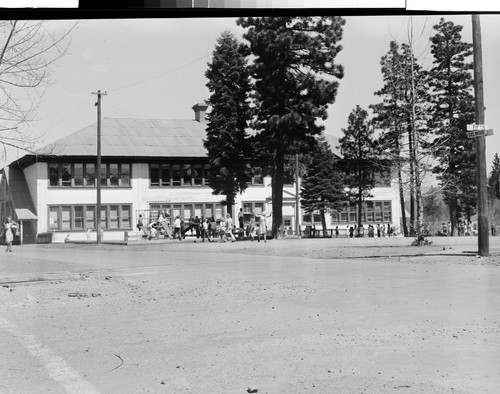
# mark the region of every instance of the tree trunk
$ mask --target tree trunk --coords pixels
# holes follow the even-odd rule
[[[275,153],[273,157],[273,164],[274,172],[272,178],[272,221],[273,219],[272,228],[272,235],[276,240],[278,233],[279,229],[282,223],[283,190],[284,174],[284,155],[282,150],[278,149]]]
[[[326,237],[327,229],[326,221],[325,216],[325,209],[323,208],[320,209],[320,214],[322,225],[323,233],[323,237]]]
[[[358,231],[361,226],[362,222],[362,205],[363,201],[362,196],[363,189],[362,182],[363,179],[362,174],[362,170],[360,169],[358,174],[359,178],[358,198],[357,205],[357,221]]]
[[[450,214],[451,230],[450,235],[453,236],[454,234],[454,228],[455,230],[457,220],[458,202],[456,197],[453,197],[450,202]]]
[[[399,187],[400,203],[402,215],[402,219],[403,233],[405,237],[408,237],[408,229],[406,219],[406,212],[405,205],[404,192],[402,175],[401,166],[402,165],[398,164],[398,179]]]
[[[414,67],[413,44],[413,23],[411,26],[410,56],[411,62],[411,124],[413,140],[412,152],[412,156],[411,160],[414,167],[415,187],[416,221],[414,222],[415,230],[416,234],[420,236],[423,222],[423,207],[421,201],[421,186],[419,162],[419,154],[418,150],[419,144],[418,134],[416,126],[416,107],[415,78]],[[413,206],[412,208],[412,214],[413,212]]]
[[[408,131],[409,147],[410,157],[409,164],[410,168],[409,173],[410,171],[410,234],[412,237],[415,233],[415,227],[414,229],[415,221],[415,197],[414,195],[415,191],[414,184],[415,180],[414,175],[414,159],[413,140],[413,136],[411,124],[411,120],[408,124]]]
[[[401,150],[399,142],[400,130],[398,123],[395,120],[396,144],[397,167],[398,175],[398,183],[400,200],[400,204],[402,216],[402,224],[404,237],[408,237],[408,229],[406,219],[406,212],[405,205],[404,190],[402,174],[402,165]]]

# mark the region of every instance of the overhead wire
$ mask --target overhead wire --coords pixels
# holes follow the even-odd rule
[[[156,79],[173,72],[181,69],[197,62],[201,60],[210,56],[211,56],[211,54],[207,54],[203,56],[196,59],[192,61],[176,67],[151,77],[146,78],[123,86],[112,89],[108,89],[107,91],[109,92],[113,92],[121,90],[135,86],[152,80]]]

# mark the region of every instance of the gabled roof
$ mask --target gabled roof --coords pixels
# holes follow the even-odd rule
[[[133,119],[121,118],[104,118],[101,123],[101,156],[106,157],[205,157],[207,153],[203,145],[203,139],[206,138],[205,124],[194,120]],[[40,155],[48,154],[58,156],[95,156],[97,152],[97,124],[93,124],[55,142],[39,150]]]

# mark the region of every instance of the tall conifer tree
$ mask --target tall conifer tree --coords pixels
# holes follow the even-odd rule
[[[322,223],[323,233],[326,234],[327,227],[325,217],[325,213],[330,210],[337,210],[344,204],[346,197],[344,190],[344,175],[339,166],[339,161],[332,152],[328,143],[322,137],[318,142],[318,148],[311,156],[311,160],[307,168],[302,182],[300,195],[301,199],[301,207],[307,212],[312,214],[315,211],[319,211]]]
[[[474,121],[473,77],[471,72],[472,68],[472,45],[463,41],[461,36],[462,26],[456,25],[441,18],[438,24],[434,26],[435,35],[431,37],[431,52],[434,57],[433,67],[430,72],[429,84],[431,88],[434,109],[432,120],[428,123],[436,137],[433,143],[433,152],[439,163],[434,169],[444,189],[444,197],[449,209],[450,218],[453,233],[461,210],[459,206],[460,200],[470,202],[474,201],[469,194],[474,193],[474,189],[470,187],[470,170],[475,171],[476,167],[473,140],[466,137],[466,125]]]
[[[342,129],[344,136],[339,139],[340,149],[345,165],[347,175],[346,180],[346,185],[349,190],[350,200],[356,202],[358,209],[357,221],[359,229],[362,223],[362,211],[363,203],[367,198],[371,197],[371,190],[374,186],[374,175],[377,170],[378,159],[376,145],[374,137],[374,132],[370,125],[367,111],[363,109],[358,105],[351,113],[348,118],[348,125],[347,129]]]
[[[204,145],[208,152],[210,167],[208,179],[214,194],[221,194],[226,196],[225,204],[230,208],[234,204],[237,193],[245,190],[251,178],[249,145],[246,130],[250,118],[249,95],[251,87],[245,47],[239,43],[232,33],[226,31],[218,38],[216,47],[213,53],[213,58],[206,73],[208,81],[207,86],[211,94],[207,103],[212,107],[208,117],[207,137],[204,141]]]
[[[338,80],[343,77],[343,68],[334,62],[336,56],[341,49],[340,42],[345,21],[340,17],[313,17],[309,16],[297,17],[287,16],[283,17],[240,18],[237,22],[247,30],[243,37],[249,42],[250,51],[255,57],[252,69],[252,76],[255,81],[255,116],[253,126],[257,132],[254,145],[260,155],[262,164],[268,164],[272,181],[272,205],[273,225],[272,232],[275,236],[282,222],[282,208],[285,160],[286,156],[308,151],[315,145],[315,137],[321,133],[324,127],[318,124],[317,119],[327,119],[327,106],[335,101],[338,87]]]

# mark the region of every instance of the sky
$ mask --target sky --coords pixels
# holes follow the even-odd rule
[[[43,136],[43,146],[97,122],[94,92],[100,90],[107,93],[102,99],[102,117],[115,118],[194,119],[192,106],[207,99],[209,95],[204,74],[218,38],[224,30],[231,30],[239,40],[244,32],[236,23],[236,18],[221,18],[147,19],[121,19],[81,20],[73,31],[69,53],[52,68],[53,84],[48,88],[38,114],[39,121],[31,126],[33,133]],[[358,105],[365,108],[379,100],[373,93],[382,87],[379,59],[388,52],[390,40],[407,41],[408,16],[350,16],[346,18],[342,43],[343,49],[334,61],[344,66],[345,76],[341,79],[336,101],[329,108],[325,134],[340,137],[350,112]],[[500,152],[500,65],[500,15],[481,15],[484,84],[485,122],[496,133],[486,138],[486,161],[489,169],[495,153]],[[428,45],[433,25],[439,21],[440,15],[412,16],[418,57],[429,67],[432,60]],[[444,15],[445,19],[464,26],[463,41],[472,42],[471,15]],[[62,31],[75,22],[54,20],[48,22],[48,30]],[[24,151],[11,152],[9,162],[24,155]]]

